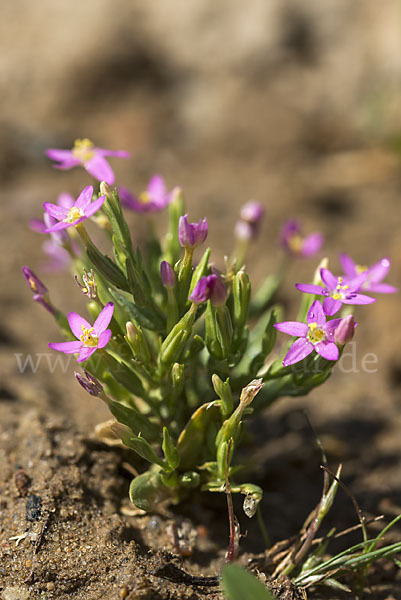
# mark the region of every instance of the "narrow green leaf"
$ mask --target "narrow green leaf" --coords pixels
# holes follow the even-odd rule
[[[224,567],[222,577],[222,587],[227,599],[228,600],[275,600],[275,596],[253,575],[249,572],[234,564],[229,564]]]

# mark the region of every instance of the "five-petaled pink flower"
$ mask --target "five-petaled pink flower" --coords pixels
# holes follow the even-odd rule
[[[379,261],[370,267],[358,265],[346,254],[344,253],[340,255],[340,261],[345,275],[347,279],[352,279],[362,273],[366,274],[366,278],[360,289],[361,289],[367,292],[378,293],[393,293],[397,292],[397,288],[387,283],[381,283],[382,281],[387,275],[390,269],[391,264],[389,258],[384,258]]]
[[[147,186],[146,190],[137,197],[132,195],[126,187],[119,187],[118,191],[121,203],[128,208],[139,213],[150,213],[159,212],[166,208],[172,199],[175,190],[167,191],[164,179],[158,174],[152,176]]]
[[[76,362],[82,362],[86,360],[99,348],[104,348],[108,343],[112,333],[110,329],[107,329],[112,317],[114,309],[113,303],[109,302],[100,313],[92,326],[82,317],[74,312],[70,312],[67,316],[70,327],[77,340],[68,342],[52,343],[48,344],[50,348],[69,354],[80,353]]]
[[[363,305],[372,303],[376,301],[375,299],[356,292],[362,287],[367,275],[363,273],[350,280],[344,281],[342,277],[336,277],[327,269],[321,268],[320,275],[325,287],[312,284],[295,284],[295,287],[299,290],[306,293],[325,296],[323,303],[323,308],[326,315],[331,316],[335,314],[341,307],[343,303],[354,305]]]
[[[301,227],[297,220],[290,220],[285,223],[280,234],[280,241],[283,248],[290,254],[302,257],[310,257],[319,251],[324,241],[323,235],[319,232],[315,232],[303,237],[301,233]]]
[[[58,221],[57,223],[43,230],[44,233],[50,233],[71,227],[79,224],[96,213],[104,203],[106,197],[102,196],[92,202],[93,186],[86,186],[76,201],[70,208],[64,207],[50,203],[44,203],[43,207],[47,213]]]
[[[130,154],[125,151],[112,151],[96,147],[89,139],[77,139],[72,150],[52,149],[47,149],[45,155],[59,163],[53,167],[64,170],[67,170],[76,166],[82,165],[91,176],[100,181],[104,181],[110,185],[114,183],[115,177],[112,169],[105,158],[107,156],[111,156],[123,158],[129,158]]]
[[[274,325],[280,331],[299,338],[292,344],[283,361],[283,366],[288,366],[298,362],[305,358],[315,350],[320,355],[328,360],[337,360],[339,356],[339,351],[337,346],[334,341],[334,335],[335,331],[342,319],[333,319],[327,322],[321,302],[317,300],[312,303],[309,309],[307,316],[307,323],[292,321],[282,322]]]

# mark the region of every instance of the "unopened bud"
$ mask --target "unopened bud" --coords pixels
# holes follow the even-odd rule
[[[354,333],[355,328],[357,324],[354,319],[353,315],[349,315],[342,319],[335,330],[334,335],[335,342],[339,344],[343,345],[352,340]]]
[[[208,222],[206,218],[200,220],[196,223],[188,223],[188,215],[184,215],[179,218],[179,228],[178,232],[180,245],[185,248],[194,248],[203,243],[207,237],[208,231]]]
[[[237,239],[243,241],[247,241],[253,239],[254,235],[254,230],[252,226],[247,222],[241,220],[236,223],[234,230],[234,234]]]
[[[99,381],[87,371],[84,368],[84,376],[78,372],[74,373],[77,380],[84,389],[91,395],[97,397],[103,392],[103,388]]]
[[[111,196],[112,191],[109,185],[104,181],[102,181],[99,187],[101,196],[102,195]]]
[[[222,306],[225,304],[227,296],[227,290],[219,276],[215,274],[208,275],[210,276],[201,277],[189,298],[194,304],[200,304],[210,299],[211,303],[216,307]]]
[[[38,295],[43,296],[48,294],[48,290],[43,283],[29,267],[25,266],[22,269],[23,273],[28,285],[33,293]]]
[[[160,267],[161,278],[163,286],[170,288],[174,287],[176,283],[176,276],[173,269],[170,264],[166,261],[162,261]]]
[[[253,379],[247,386],[243,388],[240,398],[240,404],[243,406],[247,406],[252,403],[253,400],[257,394],[263,386],[263,379],[262,378],[258,379]]]
[[[240,216],[242,220],[248,223],[253,225],[257,225],[261,220],[264,214],[264,209],[263,205],[259,202],[255,201],[250,201],[243,205],[240,212]]]

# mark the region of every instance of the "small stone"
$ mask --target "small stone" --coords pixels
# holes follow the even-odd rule
[[[41,514],[41,506],[42,502],[40,497],[34,494],[29,494],[26,504],[26,521],[36,521],[40,518]]]
[[[2,593],[2,600],[29,600],[30,593],[28,589],[21,587],[11,586],[4,589]]]
[[[56,586],[55,587],[55,583],[50,581],[46,585],[47,590],[50,591],[54,591]]]
[[[14,478],[14,482],[19,494],[19,495],[23,497],[27,495],[29,487],[31,482],[31,478],[27,475],[23,469],[20,469],[15,473]]]

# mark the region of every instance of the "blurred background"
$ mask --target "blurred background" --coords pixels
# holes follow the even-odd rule
[[[191,1],[89,0],[78,2],[14,0],[3,4],[0,25],[0,166],[2,215],[0,221],[0,398],[11,410],[20,397],[45,414],[62,413],[87,432],[108,413],[71,381],[73,369],[51,376],[44,364],[36,373],[19,374],[14,353],[47,352],[47,342],[60,340],[56,325],[32,299],[20,272],[24,263],[40,273],[42,239],[28,228],[28,220],[42,215],[41,204],[66,191],[76,196],[89,180],[84,170],[55,171],[44,154],[45,147],[71,148],[76,138],[88,137],[99,147],[130,150],[131,160],[111,159],[118,183],[140,193],[153,173],[163,174],[169,187],[183,185],[191,221],[207,215],[214,259],[218,265],[233,246],[233,229],[242,203],[254,198],[267,208],[264,225],[247,263],[254,280],[259,281],[281,260],[277,240],[282,222],[293,217],[301,219],[306,232],[321,230],[326,238],[324,249],[334,273],[339,271],[338,252],[348,252],[359,263],[370,264],[387,255],[393,262],[389,282],[397,286],[401,278],[401,10],[399,0],[308,0],[251,0]],[[353,478],[354,492],[361,493],[372,485],[380,492],[399,488],[401,360],[400,356],[399,295],[381,296],[375,305],[358,310],[357,373],[336,372],[329,382],[306,399],[285,399],[272,411],[270,419],[280,419],[306,405],[330,452],[355,460],[354,433],[362,432],[357,456],[365,461],[365,473]],[[45,279],[56,304],[66,311],[79,308],[81,299],[72,278],[48,274]],[[317,260],[295,261],[281,293],[288,308],[287,318],[294,318],[299,297],[293,288],[294,281],[308,281]],[[363,373],[359,363],[368,351],[378,355],[377,373]],[[296,451],[299,420],[291,418],[281,434],[292,430],[288,445]],[[140,234],[140,219],[132,218],[133,237]]]

